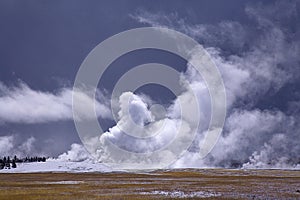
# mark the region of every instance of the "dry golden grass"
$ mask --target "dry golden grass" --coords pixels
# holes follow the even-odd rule
[[[153,194],[153,191],[175,192],[179,191],[185,194],[191,194],[194,192],[203,192],[206,194],[214,194],[218,196],[211,196],[207,199],[300,199],[300,192],[296,192],[300,189],[300,171],[276,170],[236,170],[214,169],[203,169],[201,170],[190,169],[186,170],[178,170],[166,171],[160,170],[149,173],[45,173],[11,174],[0,174],[0,199],[101,199],[165,199],[173,197],[168,196]],[[201,198],[206,196],[194,196],[193,199]]]

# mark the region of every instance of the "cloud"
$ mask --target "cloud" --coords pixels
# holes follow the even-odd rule
[[[212,167],[219,166],[231,167],[235,166],[254,167],[295,167],[300,161],[300,145],[294,141],[299,141],[299,113],[290,110],[299,110],[299,100],[295,99],[290,102],[285,102],[290,109],[286,111],[275,108],[271,109],[263,108],[260,104],[261,99],[267,102],[275,101],[269,97],[275,95],[285,87],[296,84],[300,76],[299,66],[300,58],[299,25],[298,21],[299,15],[296,10],[296,1],[278,1],[267,6],[260,4],[253,4],[246,6],[245,12],[251,22],[245,25],[235,21],[222,21],[215,25],[207,24],[191,24],[186,18],[182,19],[178,14],[152,13],[142,10],[137,11],[132,17],[141,23],[157,27],[166,27],[180,31],[194,38],[202,44],[210,54],[220,71],[226,88],[228,114],[223,133],[214,149],[208,157],[203,160],[199,160],[199,148],[205,131],[199,127],[197,140],[190,150],[172,166],[174,167],[199,167],[208,166]],[[204,83],[189,65],[184,75],[192,87],[200,103],[202,115],[202,121],[208,120],[210,103],[203,87]],[[174,118],[178,112],[178,106],[176,102],[168,109]],[[188,98],[191,93],[187,90],[180,97]],[[185,118],[188,123],[193,117],[193,111]],[[192,57],[193,61],[197,62],[198,57]]]
[[[288,116],[279,111],[269,111],[253,110],[249,111],[243,110],[237,110],[227,118],[226,126],[217,144],[211,153],[204,159],[199,159],[199,155],[198,152],[189,152],[175,163],[172,167],[225,167],[230,168],[234,167],[255,168],[283,168],[297,167],[300,161],[299,153],[300,149],[300,145],[296,142],[300,140],[298,119],[293,116]]]
[[[253,4],[246,6],[245,12],[251,22],[247,24],[234,21],[222,21],[215,25],[209,24],[191,24],[186,18],[182,19],[177,14],[151,13],[144,10],[139,10],[131,17],[142,23],[152,26],[165,27],[174,29],[182,32],[194,38],[206,48],[217,65],[222,74],[229,97],[229,102],[236,102],[236,97],[242,97],[250,103],[254,104],[268,93],[277,93],[284,85],[297,81],[300,76],[300,73],[298,69],[300,60],[299,56],[300,50],[299,25],[298,21],[299,15],[296,8],[296,1],[291,1],[288,3],[284,1],[278,1],[267,6],[260,4]],[[234,48],[233,43],[246,45],[247,47]]]
[[[20,158],[39,156],[50,156],[48,152],[43,151],[43,149],[40,149],[39,141],[34,137],[32,136],[25,138],[19,134],[14,134],[12,135],[0,136],[0,157],[7,156],[13,157],[15,155]],[[91,156],[81,144],[77,144],[75,143],[71,145],[71,149],[64,153],[63,153],[56,158],[59,161],[71,161],[76,162],[88,160],[92,160]]]
[[[67,151],[68,152],[62,154],[58,156],[57,160],[66,161],[78,162],[82,161],[91,160],[91,156],[82,145],[74,143],[74,144],[71,145],[71,149]]]
[[[120,112],[119,110],[120,123],[122,123],[121,121],[124,119],[132,118],[133,122],[138,125],[143,125],[146,123],[153,121],[153,117],[147,107],[147,104],[139,97],[130,92],[124,92],[120,97]]]
[[[13,87],[9,87],[0,82],[0,106],[1,110],[0,115],[0,122],[5,123],[41,123],[57,121],[64,120],[71,120],[73,116],[72,111],[72,88],[62,88],[57,92],[53,93],[40,91],[31,89],[29,86],[22,82],[17,86]],[[111,118],[110,110],[107,106],[107,103],[100,92],[97,93],[100,98],[95,101],[96,112],[98,117],[107,118]],[[87,96],[83,92],[80,95],[82,101],[87,105],[93,104],[94,100]]]
[[[98,147],[96,156],[99,161],[107,163],[112,162],[119,162],[120,156],[123,162],[131,163],[133,167],[136,164],[143,164],[147,167],[147,164],[154,165],[161,165],[170,159],[173,159],[176,154],[172,149],[165,150],[159,157],[154,156],[152,157],[145,156],[145,154],[125,156],[127,152],[142,153],[147,153],[159,150],[169,144],[177,135],[175,134],[179,128],[179,126],[182,125],[183,134],[181,136],[183,141],[185,141],[185,137],[190,137],[190,128],[188,124],[184,122],[180,124],[177,119],[171,119],[166,116],[162,119],[155,119],[153,116],[148,104],[140,97],[130,92],[124,92],[119,99],[120,108],[119,115],[119,120],[116,125],[100,136],[99,140],[101,145]],[[115,145],[122,149],[121,153],[114,148]],[[177,147],[180,148],[180,142]]]
[[[200,159],[199,152],[203,139],[206,134],[211,112],[210,107],[210,98],[204,81],[189,63],[187,67],[187,71],[182,74],[181,84],[183,91],[166,110],[165,117],[156,119],[150,108],[155,102],[140,95],[129,92],[123,93],[117,103],[119,105],[118,120],[114,126],[95,140],[100,140],[100,145],[96,150],[99,162],[123,162],[125,158],[127,163],[136,164],[157,163],[157,166],[170,160],[177,159],[175,149],[169,149],[160,152],[160,156],[152,157],[126,154],[126,151],[138,153],[145,153],[160,149],[179,135],[174,134],[179,127],[180,121],[183,127],[180,141],[186,141],[195,130],[197,132],[196,139],[185,154],[170,167],[291,167],[299,167],[300,137],[299,113],[290,110],[299,110],[299,100],[294,100],[287,103],[289,107],[288,111],[277,108],[263,108],[259,103],[262,99],[270,102],[274,99],[266,99],[272,94],[276,94],[283,88],[290,84],[295,84],[300,75],[299,68],[300,54],[299,29],[292,33],[285,24],[299,18],[295,8],[295,3],[277,3],[266,7],[260,4],[250,5],[246,7],[245,11],[252,23],[247,24],[231,21],[223,21],[215,25],[207,24],[190,24],[188,20],[183,20],[177,14],[151,13],[139,10],[136,14],[130,16],[143,24],[154,26],[171,28],[183,32],[199,41],[204,46],[219,69],[224,81],[227,95],[227,104],[228,114],[223,132],[217,144],[211,153],[204,159]],[[195,123],[195,105],[190,100],[194,94],[198,101],[201,124],[198,128]],[[143,140],[138,140],[123,133],[125,132],[137,136],[154,136]],[[112,143],[125,150],[121,153],[112,147]],[[191,61],[196,62],[200,58],[191,55]],[[187,111],[186,113],[181,113],[180,105]],[[184,144],[178,143],[178,150]],[[159,135],[153,135],[159,129]]]
[[[0,154],[1,156],[12,155],[11,152],[11,151],[13,148],[14,147],[13,142],[13,136],[1,136],[0,139]]]
[[[9,135],[5,136],[0,136],[0,156],[12,156],[17,155],[18,157],[35,156],[40,155],[38,156],[45,155],[43,152],[38,152],[35,148],[36,140],[34,137],[30,137],[25,140],[21,140],[21,139],[22,138],[17,135]]]
[[[232,161],[240,163],[240,164],[246,162],[251,154],[256,151],[259,151],[264,145],[264,143],[268,142],[277,134],[283,134],[281,133],[291,134],[281,127],[289,127],[284,123],[288,122],[289,118],[279,111],[267,111],[253,110],[249,111],[243,110],[239,110],[234,112],[228,117],[224,134],[220,139],[218,144],[212,153],[214,160],[215,164],[230,165]],[[298,156],[296,155],[290,155],[293,156]]]

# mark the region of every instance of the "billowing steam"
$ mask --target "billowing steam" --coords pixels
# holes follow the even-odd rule
[[[166,20],[169,16],[146,13],[133,16],[141,22],[155,26],[170,27],[184,32],[204,42],[205,46],[221,72],[226,88],[228,113],[223,133],[213,151],[204,159],[199,159],[199,152],[210,114],[210,105],[208,93],[203,81],[195,71],[192,66],[188,66],[188,70],[182,75],[192,89],[185,88],[185,92],[180,95],[167,110],[166,118],[168,122],[157,139],[138,144],[129,138],[125,138],[119,129],[120,125],[127,126],[132,117],[140,126],[144,126],[145,134],[153,128],[146,123],[151,122],[154,126],[161,121],[156,121],[147,104],[142,98],[135,94],[134,99],[127,107],[122,107],[122,100],[128,93],[120,98],[121,109],[118,123],[99,138],[104,143],[109,138],[119,145],[132,151],[143,151],[152,150],[163,143],[170,140],[172,132],[176,127],[176,122],[181,115],[178,103],[178,99],[182,100],[187,109],[191,108],[189,115],[182,116],[186,132],[193,131],[193,107],[189,101],[191,95],[196,94],[200,105],[201,125],[197,130],[197,138],[189,150],[171,167],[299,167],[300,159],[300,136],[299,113],[290,110],[299,110],[299,101],[286,102],[291,109],[282,110],[260,106],[260,102],[268,97],[267,102],[272,102],[270,96],[274,95],[288,84],[294,84],[299,77],[300,47],[300,42],[296,35],[300,33],[298,25],[297,33],[291,33],[282,22],[299,18],[295,3],[285,5],[279,2],[273,6],[267,7],[251,6],[246,8],[246,12],[257,28],[257,38],[251,38],[251,42],[246,42],[250,37],[246,31],[249,27],[243,25],[236,22],[223,22],[215,27],[208,25],[191,25],[187,22],[175,24],[169,23],[181,20]],[[237,52],[229,55],[224,54],[222,49],[225,45]],[[106,159],[110,156],[103,147],[100,152],[100,160]],[[174,156],[171,151],[162,155],[162,160]],[[215,30],[232,35],[223,37],[214,33]],[[130,116],[122,113],[126,109],[131,111]],[[240,44],[247,44],[247,47],[236,45],[235,40]],[[231,44],[225,44],[221,39],[231,42]],[[278,14],[278,10],[282,13],[291,13],[283,15]],[[210,41],[219,37],[217,42]],[[209,46],[211,45],[220,46],[220,48]],[[192,57],[196,62],[198,57]],[[131,162],[136,162],[133,157]],[[186,87],[183,82],[182,87]]]

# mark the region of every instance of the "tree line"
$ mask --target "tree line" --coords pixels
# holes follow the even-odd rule
[[[29,157],[21,158],[21,159],[16,156],[15,155],[12,159],[8,156],[4,156],[1,160],[0,158],[0,170],[3,169],[7,169],[16,168],[17,166],[16,162],[17,163],[21,163],[34,162],[46,162],[46,157]]]

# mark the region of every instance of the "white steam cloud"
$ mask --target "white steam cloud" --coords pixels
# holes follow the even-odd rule
[[[57,160],[64,161],[80,162],[81,161],[91,160],[92,159],[91,156],[82,145],[74,143],[74,144],[71,145],[71,149],[68,151],[58,156]]]
[[[0,123],[39,123],[63,120],[70,120],[73,118],[72,109],[72,88],[61,88],[58,92],[54,93],[38,91],[32,89],[24,83],[20,83],[17,87],[9,87],[0,82],[0,106],[1,110],[0,115]],[[99,101],[95,101],[83,93],[81,95],[82,100],[85,104],[90,105],[95,103],[96,112],[98,115],[98,117],[106,118],[110,118],[111,114],[110,110],[107,106],[108,102],[104,102],[103,95],[98,91]]]
[[[35,148],[36,139],[34,137],[30,137],[28,138],[24,141],[20,141],[20,138],[16,135],[9,135],[7,136],[0,136],[0,157],[7,156],[12,156],[17,155],[18,157],[22,157],[36,155],[45,155],[45,154],[41,152],[37,152],[37,151]]]
[[[180,141],[184,141],[191,136],[191,130],[189,125],[185,122],[178,123],[179,120],[166,117],[155,119],[155,113],[149,107],[149,106],[143,98],[130,92],[125,92],[120,97],[120,102],[119,120],[117,124],[101,135],[99,139],[101,144],[100,148],[96,149],[98,160],[105,163],[115,163],[120,161],[128,163],[133,165],[127,167],[132,167],[137,164],[140,165],[148,165],[157,164],[157,166],[164,165],[164,163],[170,160],[176,159],[173,149],[168,149],[160,152],[160,156],[147,157],[142,154],[139,156],[138,154],[125,156],[126,155],[126,151],[138,153],[146,153],[156,151],[162,148],[176,137],[179,137],[175,134],[181,125],[183,134],[180,137]],[[112,143],[124,150],[121,154],[115,152],[109,143]],[[126,134],[145,138],[142,140]],[[179,142],[176,147],[180,149],[182,144]]]
[[[259,108],[259,102],[270,95],[275,94],[287,84],[293,84],[299,77],[299,64],[300,44],[299,39],[293,37],[283,26],[279,21],[287,21],[299,17],[295,10],[296,4],[292,2],[287,6],[279,2],[269,7],[247,6],[246,12],[258,29],[251,30],[259,36],[253,39],[248,32],[249,27],[236,22],[221,22],[217,25],[191,25],[186,21],[173,19],[177,15],[166,15],[141,12],[133,16],[138,21],[152,26],[169,27],[186,33],[203,42],[222,75],[226,89],[227,97],[228,114],[223,133],[213,151],[204,159],[199,159],[199,151],[202,139],[206,133],[204,124],[199,128],[196,140],[185,155],[178,160],[172,167],[214,167],[218,166],[227,167],[298,167],[300,162],[300,144],[296,141],[300,140],[299,112],[291,114],[277,109]],[[209,97],[203,81],[191,66],[188,66],[188,70],[182,75],[190,84],[192,90],[186,89],[167,110],[167,129],[160,132],[160,140],[155,140],[137,143],[133,140],[124,137],[120,130],[120,124],[131,127],[129,121],[133,118],[148,131],[145,122],[150,122],[155,126],[157,122],[152,118],[146,102],[134,95],[138,101],[120,109],[125,110],[135,110],[131,115],[125,115],[121,113],[119,122],[107,132],[100,137],[103,147],[99,151],[100,160],[113,159],[106,149],[105,141],[109,139],[122,147],[135,151],[152,150],[171,137],[169,130],[177,130],[175,125],[180,115],[178,101],[182,100],[187,109],[191,109],[188,115],[183,116],[183,121],[186,125],[186,134],[193,131],[192,123],[194,118],[193,106],[189,101],[191,95],[195,94],[200,102],[201,122],[205,124],[209,121],[210,109]],[[230,48],[234,52],[229,55],[223,54],[222,47]],[[170,152],[163,152],[162,160],[175,156]],[[141,158],[129,158],[133,163]],[[277,15],[279,9],[281,13],[290,13],[283,15]],[[300,106],[296,102],[292,102],[295,107]],[[193,61],[197,62],[198,58],[194,56]],[[246,40],[252,39],[250,43]]]

